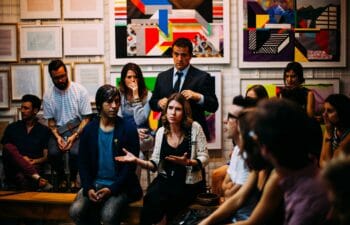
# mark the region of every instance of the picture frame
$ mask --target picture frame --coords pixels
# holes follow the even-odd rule
[[[18,60],[18,28],[16,23],[0,23],[0,62],[17,62]]]
[[[41,64],[12,64],[10,66],[11,82],[12,90],[11,92],[13,101],[20,101],[23,95],[28,94],[32,94],[42,98],[41,68]]]
[[[54,85],[52,81],[51,77],[48,70],[48,64],[42,64],[42,76],[43,74],[42,81],[42,86],[43,94],[48,90],[52,88]],[[67,75],[69,80],[73,80],[72,69],[72,64],[70,63],[65,63],[67,71]]]
[[[317,79],[306,79],[303,85],[307,88],[313,91],[315,98],[315,114],[319,116],[322,112],[323,107],[323,103],[326,97],[331,94],[336,93],[340,93],[340,79],[336,78],[324,78],[320,79],[316,78]],[[268,93],[270,97],[275,97],[281,87],[284,87],[283,79],[241,79],[240,84],[241,93],[244,97],[246,91],[249,86],[256,84],[260,84],[264,86]]]
[[[230,1],[228,0],[209,0],[203,1],[198,5],[191,3],[189,8],[186,6],[172,4],[168,1],[159,1],[156,3],[143,1],[139,4],[133,3],[137,1],[129,0],[120,2],[112,0],[109,0],[110,18],[109,17],[110,33],[110,65],[123,65],[128,62],[132,61],[140,65],[144,64],[172,64],[171,51],[171,46],[174,40],[180,37],[186,37],[193,41],[194,48],[192,62],[194,64],[226,64],[230,63]]]
[[[95,101],[95,96],[98,88],[104,84],[105,70],[105,66],[103,62],[88,63],[84,63],[82,62],[80,63],[75,63],[74,66],[74,81],[81,84],[82,85],[86,88],[89,94],[90,102],[94,103]]]
[[[216,150],[221,149],[222,145],[222,110],[219,102],[219,107],[217,111],[213,113],[206,112],[206,117],[208,125],[209,130],[211,135],[211,141],[208,142],[208,149],[212,150]],[[222,95],[221,91],[222,89],[222,75],[221,71],[207,71],[211,74],[214,84],[215,82],[215,94],[220,102]],[[145,81],[146,86],[148,90],[153,90],[156,82],[157,76],[160,72],[150,71],[143,71],[143,74]],[[120,79],[120,72],[110,72],[110,84],[118,87]],[[151,111],[151,118],[157,118],[154,120],[159,120],[160,116],[160,113]],[[158,123],[157,121],[153,121],[149,119],[149,124],[152,128],[152,122]],[[157,128],[157,125],[154,125],[155,129]]]
[[[64,55],[67,56],[90,55],[104,55],[104,28],[102,23],[91,23],[87,24],[64,24]]]
[[[303,0],[287,0],[286,3],[278,3],[278,7],[283,9],[278,12],[273,8],[277,6],[270,6],[264,1],[250,1],[238,1],[239,27],[238,49],[239,51],[239,68],[266,68],[266,62],[270,68],[284,68],[288,62],[295,61],[299,62],[306,68],[324,68],[345,67],[347,55],[346,39],[347,21],[346,15],[347,1],[343,0],[320,1],[316,0],[305,1]]]
[[[9,124],[15,121],[15,116],[11,115],[1,115],[0,118],[0,137],[2,138],[6,129]],[[3,146],[4,145],[0,144],[0,151],[2,151]]]
[[[62,58],[62,30],[61,26],[20,26],[20,58]]]
[[[46,1],[38,0],[20,0],[20,19],[60,19],[61,17],[61,2],[57,0],[44,0]]]
[[[63,17],[66,19],[92,19],[96,18],[101,19],[103,18],[103,0],[63,0]]]
[[[10,86],[10,82],[9,71],[5,70],[0,70],[0,105],[0,109],[9,109],[10,107],[10,96],[9,94],[11,89]]]

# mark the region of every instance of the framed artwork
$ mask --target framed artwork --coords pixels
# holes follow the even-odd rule
[[[58,58],[62,57],[62,28],[59,26],[20,26],[20,58]]]
[[[318,115],[322,114],[323,104],[325,99],[329,95],[335,93],[339,93],[340,89],[340,80],[336,78],[331,78],[329,79],[306,79],[306,80],[303,86],[313,91],[315,98],[315,114]],[[263,85],[266,89],[270,97],[277,96],[281,89],[284,85],[283,79],[241,79],[241,93],[244,97],[246,91],[250,86],[255,84],[259,84]]]
[[[17,24],[0,24],[0,62],[17,62],[18,60],[18,53],[17,55],[18,49],[17,50],[18,37]]]
[[[41,65],[39,64],[14,64],[10,66],[11,76],[12,96],[12,100],[21,100],[22,96],[26,94],[32,94],[37,96],[42,99],[41,69]]]
[[[238,1],[239,7],[239,41],[238,45],[239,53],[239,68],[266,68],[266,61],[269,67],[285,67],[288,62],[293,61],[299,62],[305,67],[346,67],[346,24],[347,20],[346,16],[347,0],[331,0],[327,1],[311,0],[307,1],[303,0],[288,0],[284,1],[264,0],[246,0],[242,1]]]
[[[104,55],[104,28],[102,23],[94,23],[90,24],[64,24],[64,55],[68,56],[71,55]]]
[[[58,0],[20,0],[20,19],[57,19],[61,18],[61,2]]]
[[[222,116],[221,118],[222,113],[221,108],[219,103],[219,108],[215,113],[211,113],[207,112],[206,117],[207,123],[209,128],[211,141],[208,142],[208,149],[221,149],[222,143]],[[215,92],[219,102],[221,98],[221,86],[222,88],[221,79],[222,75],[220,71],[208,71],[212,76],[213,82],[215,85]],[[153,91],[156,81],[157,76],[159,72],[149,71],[143,71],[143,74],[145,81],[147,89]],[[158,112],[151,111],[149,118],[149,125],[151,129],[156,130],[158,127],[158,121],[162,113]],[[110,84],[113,85],[118,86],[120,79],[120,73],[112,72],[110,75]]]
[[[10,98],[9,94],[10,92],[10,88],[9,83],[10,85],[9,78],[9,71],[4,71],[0,70],[0,105],[0,109],[9,109],[10,107]]]
[[[63,17],[67,19],[71,19],[96,18],[103,18],[103,0],[63,0]]]
[[[15,116],[7,116],[1,115],[0,118],[0,137],[2,138],[6,129],[9,124],[15,121]],[[1,151],[3,146],[2,145],[1,143],[0,145],[0,151]]]
[[[74,81],[81,84],[82,85],[86,88],[89,94],[91,102],[95,102],[95,96],[98,88],[104,84],[105,68],[105,66],[103,62],[99,62],[101,63],[78,63],[74,64]]]
[[[43,80],[42,78],[43,84],[43,94],[48,90],[52,88],[54,85],[52,81],[51,77],[48,70],[48,64],[43,64],[42,66],[42,70]],[[72,80],[72,65],[69,63],[65,63],[67,71],[67,75],[69,80]]]
[[[110,55],[111,65],[122,65],[130,61],[140,64],[171,64],[171,46],[174,40],[180,37],[184,37],[189,38],[192,42],[194,48],[192,63],[197,64],[221,64],[230,62],[230,25],[229,27],[230,16],[229,12],[230,4],[229,0],[182,1],[137,1],[131,0],[119,1],[109,0],[110,18],[110,44],[111,48]]]

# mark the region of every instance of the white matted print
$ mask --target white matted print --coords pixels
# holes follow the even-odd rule
[[[95,97],[97,89],[104,84],[105,67],[103,62],[99,63],[76,63],[74,66],[74,81],[81,84],[82,85],[86,88],[89,94],[90,102],[95,102]]]
[[[62,57],[62,28],[59,26],[21,26],[20,29],[20,58],[45,58]]]
[[[48,64],[43,64],[42,69],[43,79],[43,93],[44,93],[48,90],[52,88],[54,85],[52,81],[51,77],[48,70]],[[67,71],[67,75],[69,80],[72,80],[72,67],[70,63],[65,63]]]
[[[9,92],[10,94],[9,81],[9,71],[0,71],[0,105],[0,109],[9,109],[10,107],[10,99]]]
[[[104,55],[104,28],[102,23],[93,23],[89,24],[64,24],[64,55],[68,56],[69,55]]]
[[[70,19],[70,18],[74,19],[93,18],[103,18],[103,0],[63,0],[63,17],[66,18]]]
[[[12,100],[21,100],[22,96],[26,94],[32,94],[37,96],[42,99],[42,95],[41,72],[41,65],[39,64],[14,64],[10,66],[11,70]]]
[[[20,0],[20,18],[23,19],[57,19],[61,18],[61,4],[60,0]]]
[[[17,45],[18,37],[17,28],[17,24],[0,24],[0,62],[18,62]]]

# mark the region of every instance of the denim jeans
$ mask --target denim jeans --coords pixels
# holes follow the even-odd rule
[[[101,223],[104,225],[116,225],[120,224],[123,215],[128,204],[128,198],[125,193],[121,193],[116,196],[112,196],[108,197],[105,201],[98,203],[92,202],[88,197],[83,195],[83,188],[78,192],[77,197],[73,203],[70,208],[70,215],[76,225],[100,225]]]
[[[69,172],[71,179],[71,180],[75,180],[78,172],[78,166],[77,164],[79,148],[79,143],[80,139],[75,140],[70,150],[66,153],[62,153],[62,151],[58,148],[58,144],[56,138],[52,135],[49,140],[48,147],[48,155],[51,165],[56,172],[58,177],[58,181],[62,180],[65,173],[64,170],[64,165],[63,154],[69,154]],[[63,135],[68,137],[73,134],[69,131],[68,131]]]

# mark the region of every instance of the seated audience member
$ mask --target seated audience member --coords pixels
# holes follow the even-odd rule
[[[326,128],[324,133],[323,144],[320,160],[321,167],[323,167],[327,161],[341,153],[350,154],[350,98],[342,94],[330,94],[325,100],[324,105],[324,109],[323,118]]]
[[[237,190],[232,183],[232,182],[228,173],[229,163],[228,165],[224,165],[214,170],[212,176],[212,192],[219,196],[223,196],[227,197],[233,194],[233,190]],[[239,113],[243,108],[243,107],[234,103],[228,107],[228,113],[227,118],[224,122],[224,129],[227,138],[232,140],[233,146],[233,152],[239,153],[239,149],[237,145],[238,137],[238,133],[236,127],[236,121],[238,117]],[[231,153],[231,159],[232,157],[232,151]],[[235,147],[236,149],[238,151],[235,151]],[[247,172],[246,176],[249,173]]]
[[[66,65],[60,60],[52,60],[48,66],[48,71],[54,86],[46,91],[43,98],[43,106],[44,118],[48,120],[48,124],[52,134],[49,140],[48,149],[49,153],[48,156],[51,165],[56,174],[59,191],[65,191],[70,188],[74,191],[77,190],[79,185],[77,181],[78,162],[79,137],[84,127],[90,120],[90,116],[92,112],[88,91],[80,84],[72,81],[68,78]],[[65,176],[65,172],[63,156],[69,156],[69,180],[67,184],[67,179]]]
[[[243,101],[243,98],[238,96],[234,98],[233,103],[234,105],[238,105],[242,107],[251,107],[256,105],[256,103],[265,98],[268,98],[268,94],[264,86],[260,85],[253,85],[247,89],[245,98]],[[223,196],[222,189],[222,184],[226,176],[227,168],[228,168],[228,164],[227,164],[215,169],[212,173],[212,192],[218,195],[219,196]],[[227,125],[227,121],[223,122]],[[235,143],[233,139],[233,143],[235,146]],[[229,129],[228,126],[226,130]]]
[[[123,214],[129,202],[136,201],[142,197],[142,190],[135,172],[136,165],[120,163],[114,160],[114,157],[119,156],[123,153],[123,149],[127,149],[134,154],[139,155],[139,147],[138,134],[136,128],[130,125],[124,120],[117,115],[120,104],[120,95],[118,90],[112,85],[103,85],[97,90],[96,97],[96,107],[99,114],[99,118],[92,121],[85,127],[81,135],[79,150],[79,172],[81,179],[82,189],[78,192],[77,197],[71,206],[70,211],[70,216],[76,224],[94,224],[115,225],[120,224]]]
[[[310,138],[310,135],[317,135],[321,134],[312,132],[310,119],[298,105],[290,101],[283,99],[272,99],[261,102],[258,107],[257,111],[255,128],[250,133],[257,141],[260,147],[260,152],[264,158],[268,160],[274,167],[277,173],[280,177],[280,187],[283,189],[285,209],[284,224],[288,225],[311,224],[316,225],[324,223],[330,206],[326,196],[326,190],[324,186],[317,177],[319,172],[318,164],[310,157],[310,153],[315,152],[322,147],[321,138],[314,137]]]
[[[141,68],[136,64],[132,63],[128,63],[123,66],[121,73],[121,79],[119,85],[119,90],[121,94],[121,108],[119,114],[126,120],[136,127],[138,130],[140,138],[140,143],[141,151],[146,151],[153,147],[153,139],[151,135],[149,135],[148,123],[148,119],[150,111],[151,110],[148,102],[152,96],[151,92],[147,90]]]
[[[246,109],[241,112],[238,122],[241,138],[241,147],[244,151],[246,164],[252,170],[258,171],[259,173],[257,185],[260,197],[256,206],[249,217],[245,220],[239,221],[233,224],[242,225],[279,225],[283,223],[284,210],[283,205],[283,194],[279,185],[280,177],[272,167],[272,165],[264,159],[260,153],[260,148],[255,137],[251,135],[251,131],[254,129],[257,110],[255,109]]]
[[[281,90],[279,94],[280,97],[289,99],[295,102],[301,106],[305,111],[309,117],[313,117],[315,112],[315,97],[313,92],[302,85],[305,81],[303,70],[303,68],[301,64],[297,62],[289,62],[284,70],[283,78],[285,86]]]
[[[141,68],[137,64],[133,63],[128,63],[123,66],[121,73],[121,79],[119,83],[119,89],[121,97],[121,104],[120,109],[118,114],[131,125],[134,125],[137,129],[139,134],[140,148],[140,157],[144,157],[148,158],[149,152],[153,149],[154,141],[153,135],[151,133],[148,124],[148,119],[150,112],[150,107],[148,102],[152,95],[151,91],[148,91],[146,87],[145,82]],[[142,176],[141,175],[141,170],[138,166],[137,173],[138,177]]]
[[[267,91],[263,85],[257,84],[249,87],[246,92],[245,96],[249,98],[254,99],[258,102],[263,99],[265,99],[269,97]]]
[[[143,200],[144,204],[141,213],[140,224],[145,225],[158,224],[165,224],[195,200],[197,195],[205,189],[205,182],[202,172],[203,168],[208,162],[208,154],[206,138],[204,133],[199,123],[192,121],[190,105],[183,95],[179,93],[174,93],[169,97],[164,109],[162,119],[163,126],[158,129],[155,140],[155,147],[151,159],[148,161],[138,158],[132,153],[125,150],[126,155],[114,158],[118,161],[128,163],[132,162],[137,164],[144,168],[154,171],[158,171],[158,175],[149,186]]]
[[[36,116],[40,109],[41,105],[41,100],[36,96],[27,94],[23,96],[21,100],[21,112],[22,120],[10,124],[6,129],[2,138],[1,142],[3,145],[3,158],[5,174],[7,181],[13,184],[20,189],[37,189],[47,191],[52,189],[52,185],[45,179],[41,177],[44,171],[44,165],[47,160],[48,150],[48,143],[50,131],[47,127],[39,123]]]
[[[332,207],[328,215],[332,221],[331,225],[332,224],[343,225],[350,225],[350,182],[347,180],[350,176],[350,158],[343,155],[328,162],[322,172],[322,178],[328,188],[328,198],[331,203]]]
[[[278,181],[276,173],[272,173],[270,164],[265,161],[257,152],[257,147],[253,148],[251,142],[247,143],[245,139],[246,133],[251,130],[254,123],[255,111],[254,107],[249,109],[241,110],[235,122],[237,131],[239,136],[239,141],[236,143],[239,145],[238,149],[243,149],[240,154],[243,155],[245,167],[249,167],[251,171],[248,180],[240,187],[238,191],[228,198],[225,201],[217,210],[201,222],[200,225],[215,224],[220,224],[223,222],[235,222],[244,221],[251,217],[251,214],[256,205],[259,200],[262,191],[264,191],[263,198],[265,205],[267,201],[269,205],[268,207],[262,207],[262,209],[268,208],[268,213],[265,213],[264,217],[260,216],[259,218],[266,222],[269,217],[273,214],[281,203],[282,195],[277,185]],[[266,198],[273,196],[275,197],[271,200]],[[245,150],[247,146],[250,151]]]

